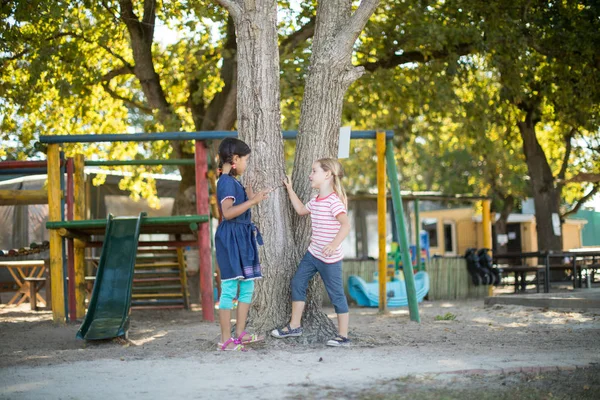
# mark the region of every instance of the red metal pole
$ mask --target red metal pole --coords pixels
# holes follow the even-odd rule
[[[73,322],[77,319],[76,307],[75,278],[74,240],[70,238],[67,239],[68,267],[68,300],[69,320]],[[73,221],[74,217],[74,162],[73,158],[68,158],[66,162],[67,181],[66,188],[67,221]]]
[[[202,311],[204,320],[214,322],[213,280],[209,228],[210,221],[199,225],[198,234],[199,270],[201,301]],[[206,146],[204,142],[197,140],[195,142],[195,168],[196,190],[196,202],[197,214],[202,215],[209,215],[208,183],[207,174],[208,170]]]
[[[0,164],[0,171],[5,169],[9,170],[11,169],[34,168],[47,168],[47,161],[2,161]],[[63,164],[61,161],[61,167]]]

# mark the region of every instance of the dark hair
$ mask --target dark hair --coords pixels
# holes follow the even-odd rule
[[[233,156],[236,155],[240,157],[246,156],[251,153],[251,149],[246,143],[241,140],[234,138],[225,138],[221,143],[218,150],[219,160],[219,169],[221,169],[225,163],[233,164]],[[233,168],[230,172],[230,174],[235,174],[235,170]],[[219,172],[219,177],[221,174]]]

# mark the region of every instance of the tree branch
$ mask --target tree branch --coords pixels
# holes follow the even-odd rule
[[[61,37],[68,36],[80,39],[89,44],[96,45],[103,49],[108,53],[114,57],[118,59],[125,65],[133,69],[133,66],[122,56],[116,53],[106,45],[101,44],[96,41],[91,40],[87,38],[83,35],[75,32],[69,31],[65,31],[67,32],[62,32],[47,39],[47,41],[53,40]]]
[[[565,183],[600,183],[600,173],[590,173],[582,172],[569,179],[562,181]]]
[[[139,24],[139,19],[135,13],[132,2],[129,0],[119,0],[121,13],[120,18],[128,26],[132,24],[136,26]]]
[[[362,0],[358,8],[351,17],[346,29],[344,29],[345,33],[342,34],[350,34],[353,38],[352,43],[354,43],[364,28],[366,24],[377,7],[379,3],[379,0]]]
[[[568,167],[568,163],[572,150],[572,139],[577,131],[575,128],[572,128],[565,138],[566,143],[566,147],[565,152],[562,163],[561,168],[557,176],[557,179],[564,180],[566,172]]]
[[[152,108],[148,107],[136,102],[133,100],[120,95],[110,88],[109,84],[107,82],[103,82],[102,85],[104,89],[109,95],[115,99],[123,101],[124,103],[141,111],[149,115],[153,115],[153,111]]]
[[[304,25],[301,28],[285,38],[281,43],[279,47],[280,58],[285,57],[292,53],[297,46],[313,36],[315,29],[315,18],[313,17]]]
[[[227,34],[222,53],[223,57],[222,66],[220,72],[221,78],[224,84],[222,90],[216,93],[207,106],[201,99],[196,105],[193,100],[193,94],[200,90],[199,82],[195,79],[190,81],[190,108],[195,125],[197,130],[228,130],[232,128],[235,122],[236,118],[237,70],[237,45],[236,40],[235,27],[233,18],[229,14],[226,30]]]
[[[100,4],[111,14],[113,18],[117,21],[119,20],[119,13],[117,8],[113,7],[112,7],[105,1],[100,1]]]
[[[101,79],[101,81],[105,82],[109,82],[110,81],[114,78],[118,76],[131,74],[135,74],[134,73],[133,67],[129,66],[124,66],[122,67],[111,71],[105,74]]]
[[[153,37],[155,25],[156,7],[156,0],[144,0],[144,12],[143,17],[141,22],[141,26],[145,33],[151,38]]]
[[[243,12],[242,4],[240,4],[240,0],[214,0],[218,3],[228,11],[232,17],[233,19],[237,21],[241,16]]]
[[[133,68],[129,62],[122,56],[116,53],[111,49],[107,46],[86,38],[84,35],[75,32],[69,31],[61,32],[51,36],[50,36],[44,40],[48,42],[64,37],[71,37],[75,38],[80,39],[89,44],[98,46],[104,50],[109,54],[114,57],[120,60],[123,64]],[[7,60],[14,60],[19,58],[31,51],[31,48],[28,48],[10,57],[4,58]]]
[[[570,210],[562,214],[561,218],[565,218],[569,215],[577,213],[581,207],[597,193],[600,191],[600,184],[595,184],[590,192],[585,195],[580,199],[579,199],[574,207]]]
[[[467,55],[473,53],[475,49],[473,43],[462,43],[453,48],[435,51],[428,55],[426,55],[419,51],[406,52],[399,55],[394,54],[388,58],[384,58],[374,62],[370,62],[362,64],[367,71],[373,72],[378,69],[389,69],[401,65],[409,63],[422,63],[430,61],[434,59],[442,59],[447,57],[452,54],[455,54],[459,56]]]
[[[132,42],[136,42],[139,44],[143,44],[147,47],[151,47],[152,41],[152,36],[149,36],[150,40],[148,42],[147,38],[148,34],[153,33],[153,28],[149,30],[145,28],[144,23],[140,22],[139,18],[135,13],[131,0],[119,0],[120,7],[121,11],[120,15],[120,19],[124,22],[128,29]],[[144,15],[144,19],[154,15],[150,12]],[[145,21],[145,23],[153,26],[154,22]],[[147,2],[144,3],[144,11],[146,11]],[[133,45],[135,51],[135,45]]]
[[[379,0],[362,0],[359,6],[350,18],[344,28],[336,35],[334,47],[340,47],[345,48],[349,47],[352,48],[369,19],[379,4]],[[345,54],[345,52],[341,52],[340,54]]]
[[[9,57],[6,57],[0,58],[0,61],[13,61],[19,59],[29,52],[32,49],[28,48],[26,48],[20,52],[13,55]]]

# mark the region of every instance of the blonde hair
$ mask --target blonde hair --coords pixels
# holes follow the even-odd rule
[[[323,158],[316,161],[326,173],[328,171],[332,173],[333,183],[333,189],[334,191],[343,203],[346,208],[348,207],[347,200],[347,196],[344,188],[341,181],[344,175],[344,172],[342,166],[338,160],[331,158]]]

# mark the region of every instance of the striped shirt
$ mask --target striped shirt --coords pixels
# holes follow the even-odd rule
[[[330,257],[325,256],[322,252],[323,247],[331,243],[339,231],[341,226],[340,222],[335,218],[342,213],[347,213],[345,206],[336,193],[332,192],[331,194],[323,198],[314,197],[305,205],[306,209],[310,212],[312,225],[312,232],[311,241],[308,250],[314,257],[326,263],[333,263],[343,260],[343,255],[341,243]]]

